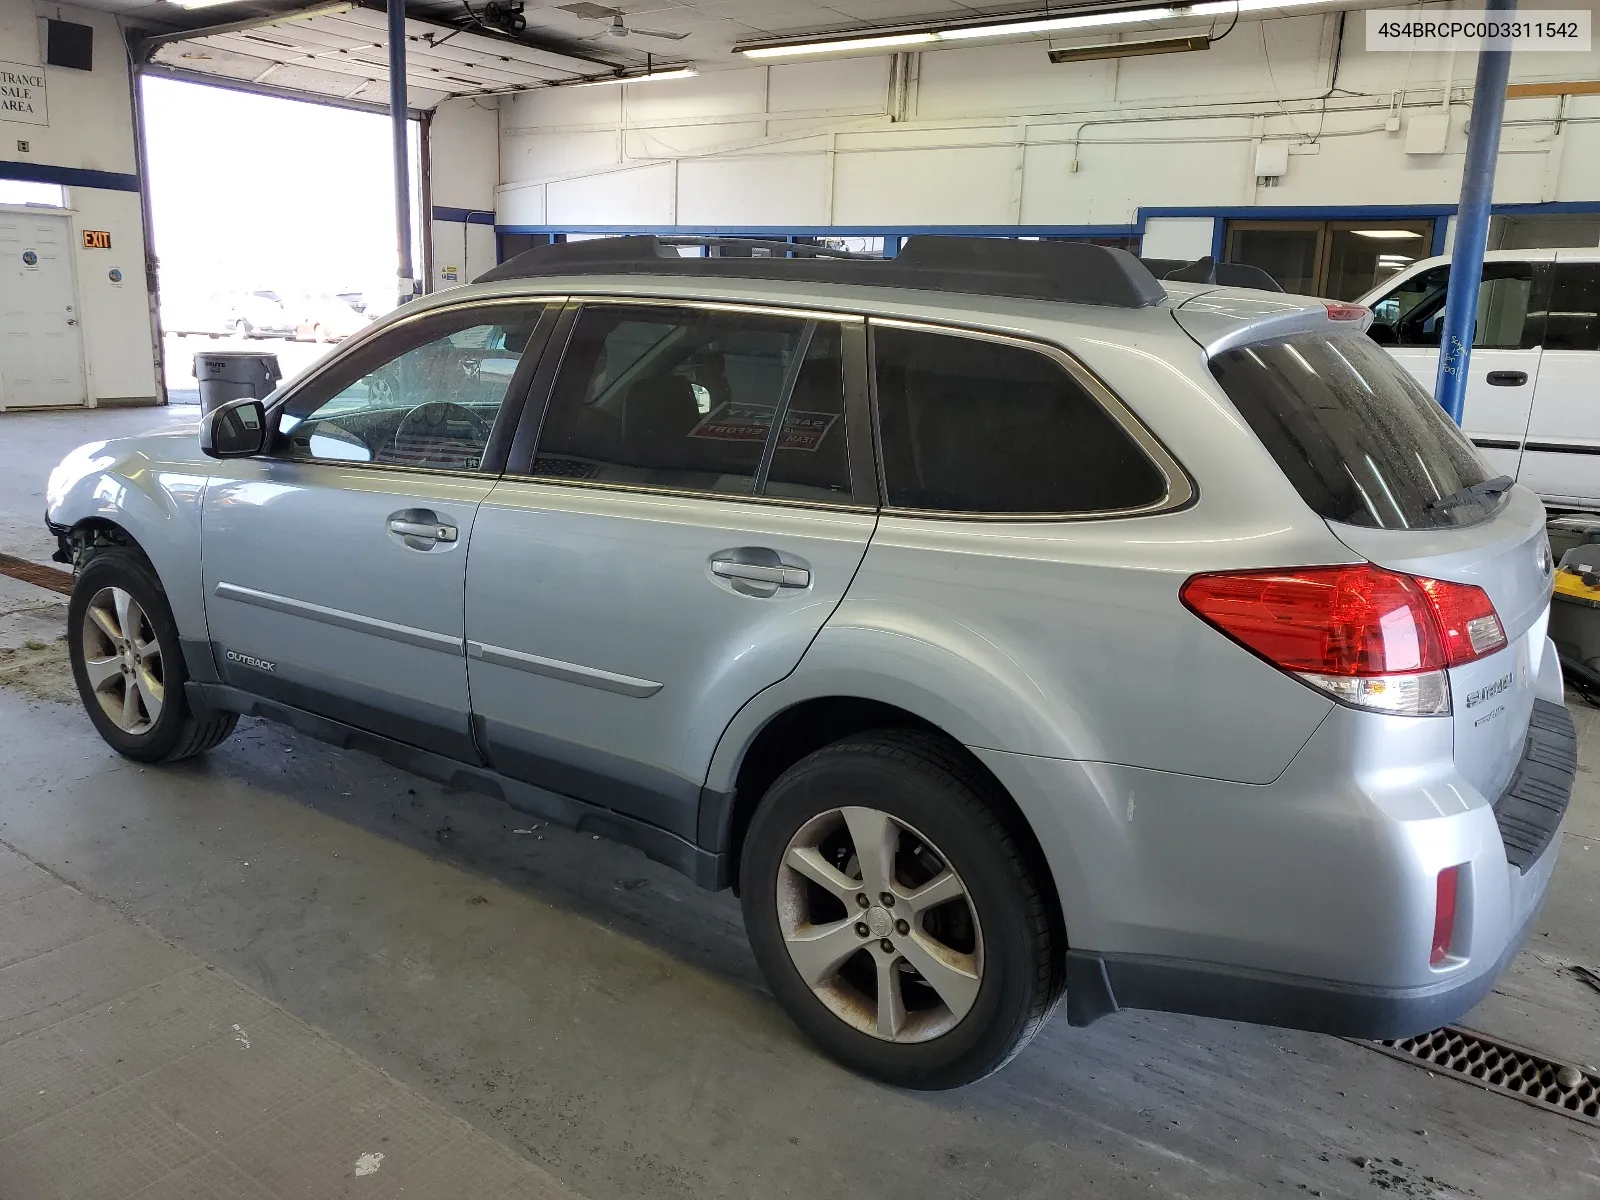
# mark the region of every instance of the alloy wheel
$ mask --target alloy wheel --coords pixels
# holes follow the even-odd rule
[[[105,587],[94,594],[84,613],[82,635],[83,664],[91,691],[110,720],[124,733],[136,735],[148,733],[159,719],[164,705],[164,664],[161,649],[151,620],[130,592],[118,587]]]
[[[821,1002],[854,1029],[886,1041],[908,1043],[929,1041],[952,1030],[974,1005],[983,975],[983,938],[977,911],[961,878],[937,847],[913,827],[882,811],[866,807],[842,807],[816,815],[795,833],[784,853],[777,883],[777,913],[783,940],[797,972]]]

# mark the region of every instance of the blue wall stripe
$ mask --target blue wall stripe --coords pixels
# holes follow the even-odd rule
[[[494,213],[486,211],[435,205],[432,209],[432,219],[436,221],[467,223],[478,225],[494,226]]]
[[[25,162],[0,161],[0,179],[93,188],[105,190],[137,192],[141,189],[138,175],[86,169],[72,168]]]

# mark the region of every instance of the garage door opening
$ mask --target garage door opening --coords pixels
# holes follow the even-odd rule
[[[338,342],[397,304],[390,128],[387,116],[146,75],[141,81],[153,235],[159,264],[159,298],[170,402],[199,402],[192,370],[194,353],[227,338],[277,354],[286,378],[316,361]],[[421,264],[419,123],[411,121],[413,260]]]

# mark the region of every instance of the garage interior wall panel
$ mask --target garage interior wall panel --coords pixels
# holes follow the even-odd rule
[[[828,165],[826,156],[813,154],[685,161],[680,165],[678,184],[679,223],[684,225],[738,227],[773,225],[812,226],[828,224]]]
[[[465,283],[492,267],[497,260],[493,225],[440,219],[440,209],[491,217],[496,221],[496,191],[499,171],[498,104],[493,100],[457,99],[444,101],[434,110],[429,129],[431,203],[435,211],[432,227],[432,286],[434,290]],[[454,280],[447,277],[454,266]]]
[[[659,226],[678,223],[674,211],[674,164],[661,163],[550,184],[547,188],[547,223],[554,225],[584,226],[631,225]]]
[[[545,222],[593,226],[670,211],[676,194],[678,222],[778,226],[820,208],[832,225],[1133,225],[1141,208],[1282,206],[1453,205],[1458,196],[1473,73],[1473,55],[1365,53],[1360,12],[1348,15],[1335,78],[1338,13],[1258,20],[1247,17],[1206,52],[1052,66],[1043,41],[909,53],[905,120],[892,116],[890,55],[707,71],[694,81],[627,88],[556,89],[506,104],[502,118],[502,202],[514,193],[520,214],[538,208],[538,194],[514,185],[551,183]],[[1509,102],[1496,197],[1500,203],[1600,202],[1600,96],[1572,96],[1565,103],[1551,98]],[[1519,54],[1512,60],[1513,83],[1600,78],[1600,47],[1587,54]],[[1447,82],[1454,123],[1445,154],[1406,155],[1405,126],[1413,117],[1440,110]],[[1288,171],[1272,186],[1259,186],[1252,165],[1262,140],[1289,143]],[[1395,97],[1403,101],[1401,131],[1383,128]],[[645,169],[653,164],[678,170],[678,184]],[[1058,44],[1109,40],[1100,34]]]
[[[45,18],[56,18],[90,26],[94,32],[93,71],[45,66],[47,125],[0,121],[0,159],[13,165],[7,173],[47,177],[50,167],[95,171],[121,176],[130,188],[138,174],[129,70],[119,26],[111,14],[25,0],[0,0],[0,59],[29,66],[44,63]],[[154,341],[138,191],[70,185],[66,190],[71,235],[75,243],[74,265],[88,404],[104,400],[153,401],[157,395]],[[83,229],[110,232],[113,248],[89,250],[80,245]],[[113,285],[108,274],[113,267],[122,272],[121,286]],[[19,139],[29,144],[25,153],[16,146]]]

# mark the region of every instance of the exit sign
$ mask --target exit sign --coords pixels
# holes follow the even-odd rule
[[[103,231],[83,230],[83,244],[85,248],[94,249],[111,249],[111,236],[109,231]]]

